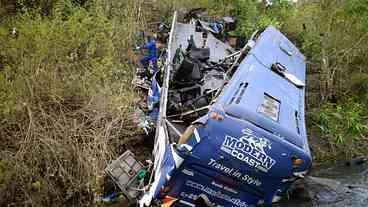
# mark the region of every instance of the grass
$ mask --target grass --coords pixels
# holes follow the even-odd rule
[[[26,106],[27,112],[24,118],[29,124],[15,126],[19,132],[10,136],[14,143],[8,144],[16,150],[3,151],[8,158],[6,162],[11,164],[5,172],[9,175],[4,183],[7,187],[1,192],[3,200],[10,204],[19,205],[19,202],[27,201],[29,205],[42,206],[50,206],[56,203],[63,205],[81,206],[90,205],[91,197],[96,193],[101,192],[100,186],[103,170],[109,160],[114,158],[123,151],[130,137],[139,135],[135,130],[133,120],[125,115],[131,113],[127,107],[114,110],[105,108],[104,97],[92,99],[88,104],[73,99],[73,104],[49,106]]]
[[[341,103],[331,104],[324,104],[321,109],[315,110],[312,114],[311,120],[312,122],[312,126],[310,126],[310,130],[315,132],[310,138],[314,149],[317,162],[335,161],[340,159],[347,160],[351,159],[352,157],[365,156],[367,151],[368,141],[367,137],[368,133],[367,116],[366,117],[367,111],[363,103],[360,103],[358,100],[349,100]]]
[[[142,132],[136,129],[134,114],[135,104],[141,100],[136,98],[136,92],[129,86],[134,68],[126,62],[130,57],[136,34],[144,25],[144,18],[140,11],[140,2],[131,0],[127,1],[92,1],[83,7],[70,1],[59,1],[54,3],[51,15],[45,16],[37,10],[22,10],[2,22],[0,29],[0,45],[2,49],[0,53],[0,118],[1,122],[0,133],[2,142],[0,146],[0,206],[93,206],[93,197],[102,192],[103,170],[109,161],[115,158],[132,144],[132,138],[141,136]],[[15,35],[11,32],[13,27],[16,31]]]

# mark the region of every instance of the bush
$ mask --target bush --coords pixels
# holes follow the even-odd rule
[[[103,170],[108,162],[122,152],[132,136],[139,136],[141,132],[136,130],[133,115],[135,103],[139,101],[129,85],[134,66],[128,65],[129,51],[134,43],[136,33],[142,26],[139,10],[140,4],[134,0],[122,1],[106,1],[100,0],[92,1],[82,7],[74,1],[52,1],[51,12],[47,15],[40,13],[37,4],[23,5],[22,10],[3,23],[0,28],[0,85],[0,136],[2,140],[0,147],[0,206],[88,206],[92,205],[94,195],[100,193]],[[16,32],[12,32],[14,27]]]
[[[232,2],[232,12],[238,19],[237,34],[244,37],[249,38],[254,31],[263,29],[272,24],[275,28],[281,29],[286,18],[292,14],[294,7],[287,1],[275,1],[271,8],[265,8],[263,4],[257,1],[251,0],[237,0]]]
[[[343,156],[350,159],[352,157],[363,154],[365,153],[368,143],[366,138],[368,134],[367,116],[368,112],[364,105],[354,100],[350,100],[340,104],[324,104],[320,111],[315,112],[313,120],[316,125],[319,129],[319,134],[321,135],[321,139],[328,142],[328,149],[331,153],[328,157],[335,157],[335,158]]]

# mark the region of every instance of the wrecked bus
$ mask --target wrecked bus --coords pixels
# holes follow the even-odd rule
[[[153,153],[153,165],[148,183],[143,190],[143,194],[138,201],[140,206],[149,206],[155,204],[166,206],[233,206],[244,207],[261,205],[270,206],[286,194],[291,184],[306,174],[311,166],[312,159],[308,144],[304,116],[305,79],[306,67],[305,58],[293,44],[275,28],[271,26],[260,32],[256,32],[241,51],[236,51],[202,28],[199,21],[186,24],[177,22],[174,14],[167,51],[167,57],[163,72],[162,84],[151,88],[150,93],[160,96],[156,105],[159,109]],[[152,84],[158,84],[155,80]]]

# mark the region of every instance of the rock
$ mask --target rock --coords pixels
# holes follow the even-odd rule
[[[348,166],[352,167],[356,166],[361,165],[368,161],[368,157],[362,156],[354,158],[351,160],[346,162],[345,164]]]
[[[310,197],[314,203],[316,202],[320,204],[333,203],[335,203],[345,199],[351,192],[352,191],[348,188],[342,185],[341,182],[335,180],[324,178],[320,178],[310,176],[306,178],[306,187]]]

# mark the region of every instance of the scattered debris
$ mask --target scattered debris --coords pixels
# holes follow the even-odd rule
[[[144,191],[143,186],[144,188],[144,181],[147,176],[147,170],[149,170],[150,166],[144,166],[137,160],[132,152],[128,150],[121,155],[118,159],[114,160],[111,164],[106,167],[105,171],[118,186],[126,197],[130,200],[135,200],[138,196],[141,191]],[[117,196],[116,194],[112,194],[109,196],[105,197],[105,200],[110,200]]]

